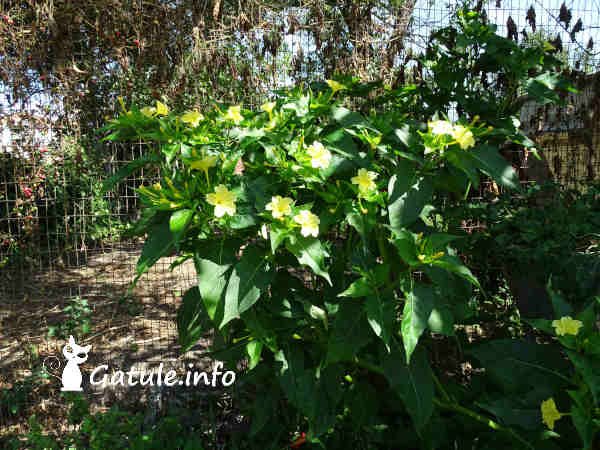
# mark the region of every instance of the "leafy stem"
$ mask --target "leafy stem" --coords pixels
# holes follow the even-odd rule
[[[435,374],[432,374],[435,384],[444,400],[440,400],[437,396],[433,398],[433,403],[440,408],[461,414],[487,426],[495,431],[502,432],[510,436],[531,450],[535,448],[513,429],[509,427],[506,427],[491,419],[459,404],[450,397]],[[356,357],[355,362],[358,366],[380,375],[385,376],[384,370],[380,367],[368,361],[363,360]]]

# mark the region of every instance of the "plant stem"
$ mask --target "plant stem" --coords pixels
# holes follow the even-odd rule
[[[355,362],[358,366],[375,373],[382,375],[384,375],[384,372],[382,368],[374,364],[364,360],[360,359],[357,357],[355,357]]]
[[[434,382],[440,391],[445,401],[442,401],[433,396],[433,403],[440,408],[456,412],[461,414],[485,425],[496,431],[509,435],[528,448],[534,450],[534,447],[511,428],[503,426],[493,420],[486,417],[474,411],[460,405],[451,399],[448,393],[446,392],[438,378],[432,373]],[[355,362],[358,366],[378,374],[385,375],[382,368],[370,362],[355,357]]]
[[[450,396],[445,389],[438,378],[432,370],[432,376],[435,384],[445,401],[452,401],[451,397]]]
[[[389,259],[385,245],[384,237],[383,234],[384,230],[383,229],[379,229],[377,235],[377,239],[376,237],[378,248],[384,263],[389,261]]]
[[[505,427],[494,421],[486,417],[456,403],[445,403],[434,397],[433,401],[435,405],[443,409],[450,410],[462,414],[490,427],[492,429],[509,435],[528,448],[533,450],[535,448],[511,428]]]

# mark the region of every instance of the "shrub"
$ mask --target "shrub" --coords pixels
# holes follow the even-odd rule
[[[456,222],[468,219],[475,223],[485,224],[485,228],[471,235],[464,243],[463,247],[470,255],[479,272],[493,281],[503,277],[507,278],[521,310],[549,314],[551,310],[550,298],[545,292],[545,286],[550,277],[552,286],[574,303],[584,301],[600,294],[600,250],[598,246],[600,239],[600,195],[597,187],[591,186],[584,192],[565,190],[553,184],[534,186],[520,196],[505,196],[498,201],[475,203],[466,208],[460,207],[453,214]]]
[[[202,334],[213,327],[213,354],[233,366],[246,361],[247,416],[253,419],[249,438],[257,448],[277,448],[293,440],[324,448],[344,448],[351,442],[358,448],[462,448],[482,441],[487,448],[550,448],[539,407],[552,393],[567,388],[573,374],[554,345],[539,345],[517,340],[487,342],[469,351],[470,362],[479,361],[489,374],[480,398],[470,395],[461,385],[440,379],[440,369],[432,367],[428,350],[435,345],[430,335],[453,337],[455,328],[469,315],[469,299],[480,284],[453,247],[458,237],[447,232],[443,204],[460,199],[486,175],[508,189],[519,189],[518,175],[498,151],[506,141],[534,146],[518,129],[514,94],[522,90],[543,101],[555,101],[565,84],[555,71],[556,61],[545,47],[522,47],[501,37],[474,12],[460,11],[456,25],[435,33],[424,61],[433,74],[426,82],[393,90],[344,78],[281,93],[254,112],[237,105],[216,105],[211,111],[174,113],[163,103],[124,111],[107,128],[109,140],[139,140],[158,143],[155,149],[107,182],[107,186],[146,163],[160,167],[161,182],[138,189],[145,211],[138,228],[148,234],[137,268],[137,279],[162,256],[178,251],[178,261],[194,260],[199,284],[185,293],[177,319],[182,350],[190,349]],[[487,92],[483,83],[494,74],[506,97]],[[458,119],[450,121],[445,115],[457,103]],[[594,424],[588,402],[582,417]],[[540,377],[557,371],[561,376],[541,381]]]

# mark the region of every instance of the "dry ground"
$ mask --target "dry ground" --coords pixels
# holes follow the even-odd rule
[[[180,356],[175,319],[182,293],[196,283],[193,264],[189,261],[170,272],[168,268],[174,257],[161,259],[140,281],[129,297],[125,295],[133,277],[136,263],[141,248],[139,243],[123,243],[108,249],[88,251],[83,265],[66,267],[55,266],[49,271],[24,270],[19,273],[0,273],[0,370],[0,391],[26,379],[34,371],[40,369],[45,358],[56,354],[64,365],[61,350],[66,340],[47,336],[50,325],[58,325],[66,319],[63,309],[70,299],[78,296],[87,300],[91,309],[91,332],[78,340],[78,344],[92,345],[88,361],[81,366],[84,373],[100,363],[125,370],[132,366],[157,366],[160,360],[182,369],[190,360],[203,371],[211,362],[197,357],[207,347],[204,339],[186,355]],[[65,403],[59,394],[60,381],[51,377],[35,385],[35,390],[28,394],[25,410],[13,417],[0,407],[0,436],[23,426],[28,416],[35,413],[49,429],[56,429],[65,413]],[[85,394],[96,408],[107,407],[117,398],[120,402],[144,400],[146,393],[134,389],[129,392],[104,389],[100,392],[91,392]],[[55,373],[60,376],[62,366]]]

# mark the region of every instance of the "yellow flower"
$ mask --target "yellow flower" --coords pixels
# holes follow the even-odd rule
[[[428,123],[428,127],[431,133],[437,135],[452,135],[453,131],[453,126],[449,121],[441,120],[436,120]]]
[[[556,334],[560,336],[569,335],[577,335],[580,328],[584,325],[581,321],[573,319],[569,316],[565,316],[560,319],[552,321],[552,325],[555,329]]]
[[[159,101],[156,101],[156,115],[168,115],[169,111],[169,108],[163,103]]]
[[[543,423],[551,430],[553,430],[555,422],[560,419],[562,415],[557,409],[555,402],[553,398],[549,398],[541,403],[541,411]]]
[[[270,116],[272,113],[272,112],[276,105],[276,102],[267,102],[260,106],[260,108],[261,110],[267,112]]]
[[[145,116],[149,118],[152,118],[156,112],[156,108],[154,107],[147,107],[149,106],[141,108],[140,112]]]
[[[319,217],[307,210],[303,210],[294,217],[294,221],[301,225],[301,234],[305,237],[312,235],[313,237],[317,237],[319,232],[319,226],[320,222]]]
[[[127,111],[127,110],[125,106],[124,100],[122,96],[118,96],[117,99],[124,113],[125,112]]]
[[[335,95],[336,92],[347,88],[343,84],[338,82],[334,80],[326,80],[326,82]]]
[[[189,165],[192,169],[201,170],[206,172],[210,168],[215,167],[218,157],[214,155],[207,155],[200,159],[191,161]]]
[[[283,219],[283,217],[291,214],[291,205],[293,204],[293,200],[291,198],[278,196],[273,196],[270,203],[266,204],[266,210],[271,211],[272,216],[276,219]]]
[[[461,148],[465,150],[475,145],[475,141],[473,133],[467,128],[461,125],[455,125],[452,131],[452,136],[458,143]]]
[[[235,206],[236,195],[232,192],[228,190],[226,186],[222,185],[219,185],[215,187],[214,193],[207,194],[206,198],[207,202],[215,207],[214,211],[215,217],[221,217],[226,214],[233,216],[236,212],[236,204]]]
[[[357,176],[351,178],[352,184],[358,185],[359,191],[362,194],[366,194],[375,189],[377,184],[373,181],[377,178],[378,174],[374,172],[361,168],[358,172]]]
[[[308,155],[311,157],[311,164],[313,168],[327,168],[330,164],[332,156],[329,150],[326,149],[320,142],[314,141],[306,150]]]
[[[200,112],[196,111],[189,111],[187,112],[181,116],[181,121],[187,124],[188,124],[192,127],[197,127],[200,121],[204,119],[204,117]]]
[[[227,110],[225,114],[225,119],[234,122],[235,124],[239,124],[244,118],[241,113],[241,107],[242,106],[239,105],[235,106],[230,106]]]

